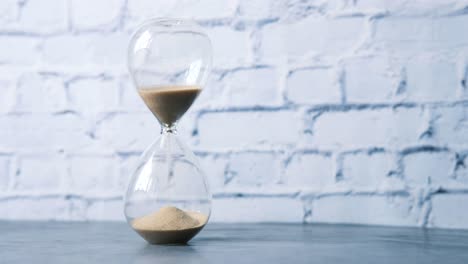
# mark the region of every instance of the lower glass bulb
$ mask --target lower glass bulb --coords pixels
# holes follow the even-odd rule
[[[130,226],[147,241],[152,244],[186,243],[198,233],[205,225],[209,218],[211,210],[211,196],[206,178],[199,166],[195,155],[180,142],[175,132],[166,132],[143,153],[138,166],[130,181],[125,199],[125,216]]]

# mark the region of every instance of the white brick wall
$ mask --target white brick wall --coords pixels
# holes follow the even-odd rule
[[[407,99],[411,101],[434,101],[438,100],[443,101],[443,100],[452,101],[457,99],[457,93],[460,81],[458,80],[456,66],[454,62],[450,63],[445,61],[436,61],[421,59],[413,59],[406,65],[407,79],[407,86],[408,88],[406,92]],[[424,78],[420,78],[416,76],[427,76]]]
[[[72,0],[69,2],[70,10],[70,19],[72,27],[77,31],[98,30],[102,31],[116,29],[120,23],[125,0],[104,0],[96,2],[91,0]]]
[[[302,204],[299,200],[286,197],[270,197],[238,197],[234,198],[230,197],[221,197],[215,200],[213,204],[212,220],[216,222],[290,222],[294,223],[301,222],[303,217],[303,209]]]
[[[398,108],[394,109],[385,107],[387,108],[357,110],[333,111],[325,111],[322,115],[318,116],[310,128],[313,133],[311,144],[320,148],[347,149],[372,148],[377,147],[393,149],[417,142],[421,132],[420,131],[424,124],[423,114],[421,110],[417,108]]]
[[[0,158],[0,174],[3,175],[8,175],[10,174],[11,166],[11,157],[7,155],[1,155]],[[0,189],[1,191],[5,191],[8,190],[10,182],[8,181],[11,180],[7,177],[1,177],[0,180]]]
[[[405,175],[408,185],[429,185],[442,186],[446,185],[453,176],[453,172],[455,167],[455,154],[444,151],[433,151],[428,149],[418,152],[405,155],[403,162],[405,170],[404,176]]]
[[[253,68],[240,69],[229,73],[223,77],[220,87],[222,90],[222,94],[213,104],[220,107],[243,107],[266,106],[279,106],[283,103],[280,92],[278,82],[278,71],[272,68],[259,67]],[[249,93],[249,97],[245,95]]]
[[[207,147],[212,150],[217,149],[227,151],[235,149],[239,150],[251,148],[255,146],[260,147],[269,147],[293,145],[298,139],[301,132],[301,122],[299,114],[293,111],[275,111],[277,110],[260,111],[244,110],[246,111],[224,112],[208,112],[201,115],[198,121],[198,131],[199,143],[196,148],[204,149]],[[226,113],[229,113],[229,120],[226,119]]]
[[[350,196],[327,196],[313,201],[311,208],[312,221],[328,222],[335,223],[349,223],[372,224],[399,225],[411,225],[417,220],[417,214],[415,214],[411,199],[404,196],[396,196],[361,195],[358,194]]]
[[[291,59],[300,61],[309,56],[316,57],[335,57],[346,53],[353,48],[365,30],[364,19],[359,17],[355,18],[339,18],[333,19],[323,16],[312,15],[300,20],[290,23],[280,21],[280,22],[266,25],[262,31],[261,43],[259,48],[263,61],[268,62],[278,60]]]
[[[25,32],[35,34],[54,34],[65,33],[68,28],[68,22],[67,1],[57,0],[46,0],[42,1],[27,1],[23,3],[17,2],[21,6],[17,20],[9,25],[5,25],[5,29],[18,32]]]
[[[390,102],[396,99],[399,82],[401,79],[399,68],[396,69],[389,57],[385,55],[380,55],[372,57],[352,58],[345,61],[344,65],[345,69],[344,84],[346,88],[346,100],[350,103],[379,103]],[[368,74],[363,74],[364,71]]]
[[[2,205],[0,208],[0,213],[3,215],[1,219],[12,220],[20,219],[25,220],[70,220],[71,203],[64,197],[53,197],[45,195],[42,197],[37,196],[31,197],[18,196],[12,197],[3,197],[1,200]]]
[[[343,155],[341,176],[343,181],[349,182],[355,189],[369,189],[374,190],[380,186],[384,182],[387,177],[392,177],[392,174],[396,172],[397,169],[395,160],[393,154],[378,151],[376,152],[358,152],[344,153]]]
[[[68,179],[67,179],[70,190],[78,192],[106,192],[119,190],[118,185],[118,180],[119,180],[117,168],[117,162],[115,158],[111,156],[95,155],[84,155],[73,155],[70,159],[70,174]]]
[[[32,65],[36,64],[39,60],[40,54],[39,55],[40,45],[40,39],[38,38],[26,36],[16,36],[14,34],[10,35],[4,35],[0,36],[1,41],[0,44],[0,61],[4,64],[12,64],[16,66],[25,66]]]
[[[323,188],[325,186],[333,185],[335,182],[334,162],[331,156],[327,154],[317,153],[308,153],[301,152],[293,154],[285,168],[284,182],[289,186],[300,188],[305,187],[317,189]]]
[[[119,90],[119,84],[114,78],[103,75],[98,76],[89,76],[76,78],[68,81],[66,91],[69,98],[70,108],[78,112],[89,114],[103,112],[108,112],[116,109],[118,104]]]
[[[55,73],[37,73],[31,72],[29,73],[25,73],[19,76],[16,88],[16,101],[15,110],[21,112],[44,112],[63,111],[67,108],[66,93],[64,86],[64,78]],[[33,89],[30,87],[36,87]]]
[[[16,180],[14,189],[28,191],[52,191],[61,189],[66,176],[66,166],[65,159],[61,156],[41,154],[28,154],[26,155],[21,155],[18,160],[18,168],[16,172]]]
[[[249,152],[245,153],[238,153],[231,155],[229,164],[225,173],[229,177],[226,181],[225,186],[231,186],[247,187],[254,186],[266,186],[274,184],[279,181],[281,170],[281,160],[276,153],[262,152]]]
[[[313,68],[311,69],[302,69],[296,70],[290,73],[287,82],[286,91],[288,100],[295,104],[302,104],[307,105],[314,104],[337,103],[341,103],[341,96],[339,84],[336,80],[337,79],[334,72],[328,68]]]
[[[434,195],[431,208],[432,212],[429,218],[429,226],[441,227],[446,228],[461,228],[468,229],[468,211],[463,209],[466,205],[467,201],[467,197],[466,193],[444,194],[443,193]]]
[[[172,1],[128,0],[83,1],[79,0],[3,0],[0,6],[0,219],[75,220],[123,220],[122,198],[126,183],[142,151],[159,134],[159,126],[138,97],[126,71],[126,50],[129,39],[137,24],[153,16],[172,16],[192,18],[199,22],[210,36],[214,47],[214,72],[206,89],[182,122],[179,132],[201,159],[214,193],[213,222],[321,222],[375,224],[459,228],[468,228],[468,67],[467,0],[394,1],[346,0],[320,1],[274,0],[178,0]]]
[[[237,30],[228,26],[218,27],[208,28],[206,32],[212,41],[213,51],[213,63],[215,67],[229,69],[241,65],[247,65],[250,60],[251,48],[250,32],[243,30]]]

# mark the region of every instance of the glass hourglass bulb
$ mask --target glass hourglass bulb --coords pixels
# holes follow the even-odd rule
[[[130,226],[147,241],[153,244],[186,243],[204,227],[210,215],[211,207],[211,197],[206,178],[198,164],[196,157],[176,136],[176,123],[189,108],[201,91],[207,79],[211,65],[211,42],[198,26],[190,22],[176,19],[153,19],[142,25],[136,32],[130,41],[128,59],[129,70],[139,94],[149,109],[161,124],[161,136],[145,150],[129,183],[125,198],[124,212]]]

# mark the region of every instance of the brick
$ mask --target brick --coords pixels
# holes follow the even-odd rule
[[[119,160],[119,176],[117,184],[118,189],[122,192],[124,192],[128,189],[128,184],[135,172],[141,160],[140,155],[141,157],[141,153],[131,153],[133,154],[128,154],[120,155]]]
[[[342,112],[326,112],[318,117],[315,122],[312,129],[313,133],[311,145],[323,148],[344,148],[348,149],[357,148],[388,147],[392,148],[417,142],[420,135],[420,129],[428,122],[422,118],[424,112],[415,108],[399,108],[395,109],[357,110]]]
[[[22,7],[20,19],[17,26],[19,30],[28,32],[48,34],[63,32],[68,29],[68,8],[67,1],[59,0],[44,0],[42,1],[26,1]]]
[[[371,57],[350,59],[345,61],[345,82],[346,100],[350,103],[372,103],[387,102],[392,100],[397,89],[401,76],[395,73],[395,69],[392,69],[391,63],[389,58],[382,56],[377,57]]]
[[[39,59],[39,40],[35,38],[30,37],[16,36],[0,36],[0,62],[3,64],[26,65],[29,65],[37,63]]]
[[[2,219],[9,220],[69,220],[69,202],[63,198],[43,197],[15,197],[13,198],[0,201],[0,214]]]
[[[0,77],[0,90],[2,91],[2,95],[0,98],[0,113],[5,113],[10,112],[13,108],[15,103],[16,89],[16,83],[12,80],[8,80],[10,79]]]
[[[465,34],[459,34],[459,31],[453,29],[460,29],[464,27],[468,21],[467,16],[443,16],[436,18],[432,18],[433,14],[429,17],[398,17],[378,19],[376,22],[375,37],[376,43],[383,43],[385,48],[398,52],[402,55],[415,54],[421,54],[422,51],[432,51],[449,50],[454,48],[458,48],[468,43],[468,36]]]
[[[219,27],[209,28],[209,27],[205,30],[211,41],[213,49],[213,65],[217,68],[229,68],[244,65],[248,62],[251,51],[251,45],[249,37],[249,32],[245,31],[237,30],[227,27]]]
[[[265,197],[251,198],[248,197],[244,198],[224,198],[214,199],[211,220],[213,222],[232,222],[236,223],[249,222],[274,222],[297,223],[301,223],[303,220],[303,209],[301,201],[296,199],[288,198]]]
[[[85,200],[81,198],[71,198],[67,197],[67,199],[69,203],[69,210],[68,215],[66,220],[70,221],[82,221],[86,220],[86,214],[87,204],[86,200]]]
[[[468,196],[465,192],[461,194],[438,194],[433,196],[431,200],[432,205],[432,209],[429,218],[429,225],[432,227],[445,228],[449,228],[468,229]]]
[[[226,179],[225,175],[227,171],[227,167],[228,161],[226,157],[224,157],[213,155],[205,155],[201,156],[199,155],[200,162],[202,171],[204,171],[207,177],[211,191],[214,192],[224,187]]]
[[[123,208],[123,200],[96,200],[89,203],[86,213],[86,219],[94,221],[94,220],[101,221],[124,221],[125,219]]]
[[[19,159],[18,164],[19,162],[16,180],[17,180],[15,188],[19,190],[53,190],[57,191],[61,188],[63,180],[68,176],[67,169],[67,165],[65,159],[61,157],[42,154],[36,154],[34,155],[22,155]]]
[[[299,104],[315,104],[338,103],[341,101],[341,95],[338,80],[337,82],[338,76],[332,69],[318,68],[314,68],[312,69],[301,69],[290,73],[287,82],[287,98],[294,103]]]
[[[275,2],[268,0],[239,0],[239,15],[242,19],[253,20],[258,20],[275,18],[280,16],[281,14],[282,1]]]
[[[98,30],[115,28],[118,25],[124,4],[124,0],[110,0],[98,1],[98,2],[90,0],[73,0],[70,2],[71,18],[71,22],[74,29],[83,30],[98,29]]]
[[[288,21],[295,21],[309,15],[315,15],[324,14],[329,15],[332,17],[336,17],[336,14],[341,14],[342,11],[347,12],[347,7],[350,7],[351,2],[344,0],[317,0],[313,1],[291,0],[285,1],[275,1],[280,3],[281,13],[281,19]]]
[[[218,103],[218,100],[213,100],[213,98],[221,99],[224,95],[224,86],[227,84],[223,82],[223,75],[225,74],[215,71],[210,74],[210,76],[202,91],[189,110],[189,113],[193,111],[194,112],[213,107],[219,108],[224,107],[223,102],[225,99],[219,101],[223,101]]]
[[[92,113],[115,110],[118,106],[119,90],[119,84],[114,78],[100,75],[102,76],[90,77],[79,77],[68,82],[67,89],[71,107],[78,111],[86,113]]]
[[[407,226],[413,226],[417,224],[417,213],[413,206],[413,202],[407,197],[377,196],[351,195],[345,196],[327,196],[313,201],[312,209],[311,222],[340,223],[382,225]]]
[[[117,166],[116,160],[112,156],[80,155],[75,155],[70,158],[70,177],[66,179],[71,190],[85,192],[111,191],[116,190],[118,177]]]
[[[138,17],[142,17],[141,20],[144,20],[150,17],[154,16],[159,13],[161,17],[165,17],[170,14],[170,10],[175,9],[176,2],[166,2],[168,1],[160,2],[156,2],[148,0],[137,0],[135,1],[129,1],[127,7],[129,16],[137,18]]]
[[[251,147],[255,145],[283,145],[292,144],[297,141],[301,127],[301,121],[297,114],[291,111],[279,111],[273,112],[269,111],[251,112],[248,111],[244,112],[235,112],[225,113],[221,112],[207,113],[201,116],[198,121],[198,126],[199,148],[220,149],[243,149]]]
[[[431,18],[405,18],[395,17],[393,18],[386,18],[380,19],[376,21],[376,25],[375,40],[380,41],[388,42],[388,44],[395,42],[406,42],[417,41],[415,42],[432,41],[432,34],[433,30]]]
[[[195,109],[189,109],[181,118],[178,122],[177,127],[177,134],[179,138],[180,139],[184,142],[190,146],[192,145],[192,141],[196,141],[196,136],[192,134],[195,129],[195,124],[198,117],[198,112],[194,112],[197,110]],[[157,119],[155,119],[155,122],[157,122]]]
[[[401,55],[407,56],[419,53],[423,50],[430,50],[434,49],[433,36],[433,27],[431,18],[408,18],[405,17],[401,18],[385,18],[376,20],[374,37],[375,41],[375,45],[381,46],[390,51],[397,52]]]
[[[222,96],[214,102],[215,106],[218,105],[221,107],[232,106],[246,107],[257,106],[270,106],[281,105],[281,101],[280,91],[278,85],[278,76],[276,71],[271,68],[249,68],[234,71],[227,73],[222,82]]]
[[[175,9],[176,4],[177,6],[177,1],[160,1],[156,2],[149,0],[137,0],[135,1],[129,1],[127,5],[127,10],[128,16],[134,19],[138,19],[140,22],[152,17],[158,16],[159,17],[168,17]]]
[[[63,78],[55,73],[25,73],[19,77],[17,88],[17,95],[15,110],[19,111],[34,112],[61,111],[65,109],[67,102]]]
[[[237,6],[237,1],[220,2],[215,0],[192,0],[184,2],[178,2],[175,10],[182,13],[180,15],[184,17],[191,16],[196,19],[212,19],[227,18],[231,17],[235,14]],[[195,16],[192,14],[196,14]]]
[[[455,63],[451,63],[446,61],[437,61],[417,60],[413,59],[406,65],[407,77],[407,85],[406,98],[415,101],[443,101],[456,100],[458,88],[459,83],[457,75],[457,71]]]
[[[86,125],[85,121],[75,115],[69,113],[52,115],[46,114],[27,114],[0,116],[0,137],[3,139],[0,142],[0,149],[13,149],[16,151],[57,151],[58,149],[69,150],[81,149],[93,143],[86,134]]]
[[[131,21],[127,21],[128,27],[132,28],[137,24],[147,19],[154,17],[174,17],[185,18],[200,19],[204,20],[209,19],[217,19],[228,18],[234,16],[237,6],[236,1],[221,2],[214,0],[208,0],[168,1],[157,1],[157,2],[149,0],[134,0],[128,2],[128,15]]]
[[[273,61],[285,61],[288,57],[288,44],[289,34],[293,33],[288,33],[286,26],[277,24],[273,24],[271,25],[267,25],[263,27],[261,32],[260,44],[257,51],[261,58],[261,60],[266,62]]]
[[[322,17],[314,17],[312,16],[292,24],[273,24],[265,26],[262,32],[260,51],[263,60],[267,61],[281,59],[285,56],[295,59],[300,59],[307,55],[314,55],[335,56],[344,53],[352,48],[359,39],[361,34],[364,30],[364,19],[360,18],[352,18],[330,19]]]
[[[11,175],[10,171],[11,171],[12,162],[11,161],[11,157],[7,156],[4,156],[0,155],[0,191],[6,191],[9,187]]]
[[[109,148],[115,151],[142,151],[148,147],[151,143],[159,137],[160,128],[151,113],[139,114],[121,113],[123,114],[114,114],[106,116],[97,126],[95,133],[96,138]]]
[[[118,32],[116,33],[100,34],[98,33],[74,35],[64,35],[48,38],[44,41],[42,55],[45,63],[53,65],[60,65],[86,67],[92,67],[98,65],[109,65],[115,68],[122,69],[126,69],[126,61],[127,47],[130,38],[128,33],[122,33]],[[81,51],[79,52],[72,52],[74,51]]]
[[[227,170],[227,174],[229,178],[227,185],[232,186],[261,186],[275,184],[279,179],[279,175],[281,168],[281,161],[276,153],[250,152],[238,153],[230,155],[229,164]]]
[[[362,0],[358,0],[355,4],[355,8],[358,10],[371,11],[377,12],[376,11],[384,12],[382,11],[390,11],[394,12],[400,10],[404,5],[408,3],[408,0],[382,1]]]
[[[460,15],[458,16],[442,16],[438,18],[433,20],[433,38],[437,45],[437,49],[444,49],[459,48],[463,46],[468,44],[468,38],[467,34],[460,34],[461,30],[465,27],[468,22],[468,17],[465,15]],[[459,4],[461,10],[464,6]],[[466,2],[464,7],[466,9]]]
[[[468,155],[463,158],[461,158],[461,164],[459,164],[456,168],[455,174],[456,180],[462,183],[467,184],[468,184]]]
[[[126,76],[119,79],[120,94],[119,103],[122,109],[125,109],[125,111],[134,111],[132,110],[141,111],[148,111],[146,106],[143,101],[139,95],[133,82],[129,76]]]
[[[335,180],[334,166],[334,162],[330,156],[312,153],[296,153],[290,160],[285,169],[285,183],[289,186],[297,186],[303,188],[320,188],[325,186],[334,184]]]
[[[450,146],[451,148],[458,149],[463,149],[468,147],[468,105],[459,105],[451,107],[444,107],[438,108],[433,110],[434,120],[432,125],[434,131],[433,138],[438,144]]]
[[[346,154],[343,156],[342,175],[344,181],[356,188],[364,188],[368,187],[372,188],[376,188],[385,183],[386,178],[391,174],[391,172],[396,170],[396,164],[393,156],[388,153],[378,152],[373,154],[364,153]]]
[[[393,15],[418,16],[431,15],[440,14],[438,15],[447,14],[457,10],[457,7],[461,7],[461,2],[457,0],[441,1],[409,1],[405,0],[383,1],[364,0],[360,0],[356,2],[355,7],[357,10],[367,12],[365,11],[382,12],[380,13],[387,12]]]
[[[418,152],[406,155],[403,159],[404,168],[404,174],[407,184],[414,186],[433,185],[437,186],[447,184],[452,176],[455,165],[455,158],[454,154],[447,152],[428,152]]]
[[[13,23],[17,18],[19,13],[20,7],[20,1],[18,0],[5,0],[0,2],[0,22],[4,25],[8,25],[9,23]]]

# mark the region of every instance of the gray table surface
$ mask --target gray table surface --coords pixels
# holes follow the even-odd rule
[[[228,224],[222,225],[210,224],[186,246],[154,246],[146,243],[124,223],[72,223],[50,222],[0,222],[0,263],[127,263],[226,263],[325,263],[329,264],[340,263],[445,263],[468,263],[468,231],[452,230],[429,230],[414,228],[401,228],[331,225]]]

